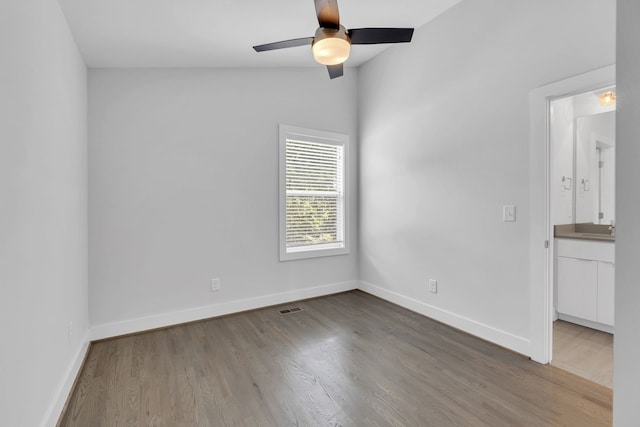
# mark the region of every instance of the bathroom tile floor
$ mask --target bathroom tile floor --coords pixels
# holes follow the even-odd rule
[[[559,320],[554,322],[553,329],[553,356],[552,365],[580,376],[607,387],[612,388],[613,382],[613,335],[600,331]]]

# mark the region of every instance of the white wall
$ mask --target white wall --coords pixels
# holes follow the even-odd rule
[[[0,5],[0,171],[0,334],[3,340],[0,355],[0,424],[8,426],[54,425],[86,349],[88,324],[87,257],[86,68],[79,54],[56,0],[8,0]],[[70,341],[68,334],[68,323],[73,323],[73,334]]]
[[[348,69],[344,78],[330,81],[323,67],[303,69],[257,69],[91,70],[89,74],[90,308],[93,336],[98,338],[198,318],[357,287],[357,228],[351,228],[351,254],[310,260],[279,262],[278,227],[278,123],[351,134],[351,141],[356,141],[356,70]],[[357,144],[351,144],[351,178],[349,188],[353,197],[351,223],[356,224]],[[210,292],[210,278],[221,277],[222,290]]]
[[[615,2],[596,0],[517,2],[506,0],[464,1],[416,32],[413,43],[390,49],[361,68],[359,93],[361,157],[360,228],[360,276],[363,288],[525,354],[530,349],[529,294],[529,92],[536,87],[615,62]],[[517,205],[517,223],[502,223],[502,205]],[[439,293],[429,293],[426,281],[430,278],[439,280]]]
[[[575,185],[574,160],[574,106],[573,97],[567,97],[551,102],[550,115],[550,176],[551,206],[551,221],[553,225],[574,223],[573,197]]]
[[[640,305],[640,263],[638,263],[638,251],[640,247],[640,224],[637,219],[640,208],[640,169],[638,165],[640,158],[640,93],[640,56],[637,42],[640,38],[640,28],[636,20],[640,13],[640,2],[633,0],[618,0],[617,43],[617,86],[618,100],[616,128],[616,204],[617,222],[616,245],[616,334],[614,342],[614,426],[619,427],[636,426],[640,417],[640,406],[637,401],[640,394],[640,342],[638,335],[640,328],[640,317],[637,312]]]

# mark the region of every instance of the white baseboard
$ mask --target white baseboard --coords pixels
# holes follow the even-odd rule
[[[530,356],[530,352],[531,344],[529,340],[478,322],[417,300],[363,281],[360,281],[359,289],[363,291],[438,321],[448,325],[521,354]]]
[[[613,326],[580,318],[560,313],[557,314],[557,319],[587,327],[593,329],[599,330],[607,333],[614,334],[615,330]]]
[[[161,314],[92,326],[90,332],[90,340],[97,340],[180,324],[259,308],[305,299],[318,297],[357,289],[358,281],[349,281],[278,293],[265,295],[257,297],[225,302],[218,304]]]
[[[57,391],[54,395],[55,397],[47,409],[40,425],[43,427],[54,427],[56,425],[76,379],[80,372],[84,360],[88,351],[90,342],[88,331],[83,335],[82,344],[66,370]]]
[[[456,328],[524,355],[530,355],[530,341],[506,332],[441,309],[417,300],[363,281],[349,281],[303,289],[226,302],[213,305],[93,326],[85,336],[83,343],[65,373],[63,381],[56,394],[57,398],[50,405],[41,424],[44,427],[55,426],[62,411],[88,350],[90,341],[97,340],[214,317],[305,299],[318,297],[358,289],[375,296]]]

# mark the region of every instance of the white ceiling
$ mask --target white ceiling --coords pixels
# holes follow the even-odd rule
[[[301,47],[258,53],[251,48],[255,45],[295,38],[313,36],[318,25],[313,0],[59,0],[77,43],[89,67],[223,67],[302,66],[316,66],[309,48]],[[341,23],[347,28],[378,27],[419,27],[462,0],[339,0]],[[383,51],[388,45],[359,45],[353,47],[347,66],[357,66]]]

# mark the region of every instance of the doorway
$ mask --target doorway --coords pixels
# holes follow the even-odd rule
[[[609,85],[551,99],[549,111],[549,139],[550,227],[554,256],[549,259],[553,300],[552,347],[551,364],[565,370],[611,388],[613,381],[614,272],[615,249],[615,86]]]
[[[554,99],[559,99],[615,85],[615,64],[536,88],[530,94],[531,119],[529,192],[530,196],[530,258],[529,265],[531,341],[529,354],[532,360],[544,364],[550,363],[553,358],[553,323],[556,319],[554,282],[556,277],[555,257],[556,253],[551,197],[552,187],[556,182],[552,183],[551,127],[550,118],[551,104]],[[572,174],[564,176],[563,186],[575,188],[576,177]],[[572,215],[575,220],[575,203],[571,194],[572,207],[563,211],[566,216]],[[584,188],[592,188],[594,181],[585,178]]]

